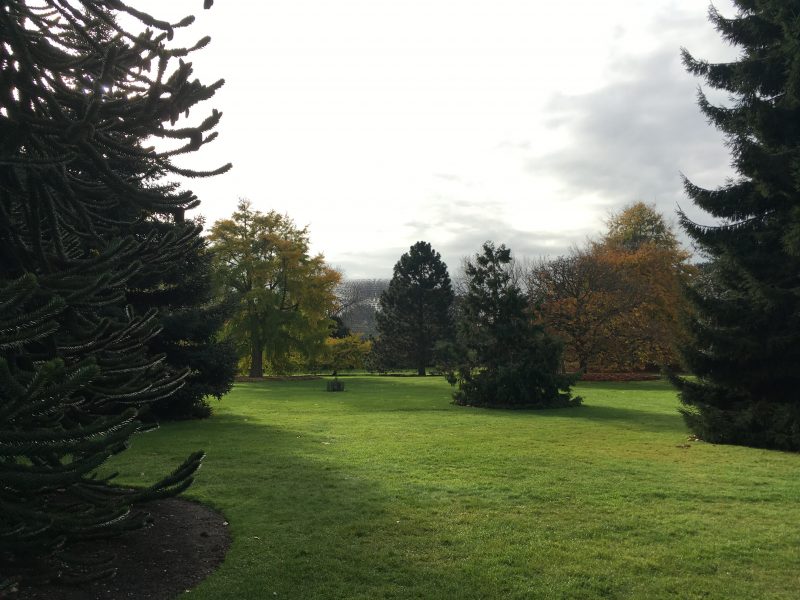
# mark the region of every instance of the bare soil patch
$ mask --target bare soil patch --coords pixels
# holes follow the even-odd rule
[[[49,584],[30,587],[22,586],[18,592],[8,595],[12,600],[171,600],[198,584],[209,575],[222,563],[230,545],[230,535],[224,516],[208,507],[182,498],[173,498],[148,503],[145,508],[153,517],[154,525],[119,537],[74,546],[75,552],[90,555],[116,553],[117,575],[111,579],[91,582],[76,586]]]

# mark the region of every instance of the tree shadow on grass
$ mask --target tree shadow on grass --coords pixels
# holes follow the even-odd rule
[[[341,402],[339,406],[351,412],[362,413],[436,413],[447,412],[458,413],[473,412],[483,418],[489,418],[513,415],[520,418],[533,419],[541,417],[556,417],[607,422],[622,427],[658,432],[672,430],[681,431],[685,429],[682,417],[677,411],[666,413],[633,406],[619,406],[597,405],[589,403],[577,407],[550,409],[471,407],[459,407],[453,404],[449,394],[422,400],[411,399],[404,397],[382,397],[378,388],[376,397],[366,398],[360,395],[337,394],[335,399]],[[644,382],[592,382],[590,389],[601,389],[605,391],[648,392],[670,389],[669,384],[658,381],[646,381]],[[321,391],[320,396],[324,398],[326,393]]]
[[[414,558],[409,548],[420,535],[407,526],[402,503],[378,481],[370,480],[349,467],[336,453],[336,445],[343,442],[318,434],[281,429],[238,415],[222,414],[202,425],[200,435],[214,435],[207,446],[208,459],[194,489],[221,509],[229,520],[234,541],[223,567],[197,589],[202,597],[220,597],[365,598],[450,597],[454,574]],[[486,594],[488,584],[475,575],[463,573],[461,578],[474,579],[475,598]],[[432,545],[436,543],[437,531],[425,533]]]
[[[593,405],[589,404],[570,409],[560,409],[556,411],[543,410],[536,413],[539,414],[574,418],[595,421],[612,422],[627,427],[654,431],[681,430],[685,429],[681,415],[677,411],[673,413],[663,413],[626,407],[615,407],[603,405]]]
[[[536,409],[527,408],[521,409],[489,408],[485,407],[460,407],[467,411],[472,411],[475,416],[481,418],[499,418],[542,419],[558,418],[564,419],[601,422],[628,429],[637,429],[645,431],[660,432],[672,430],[681,432],[685,429],[681,415],[676,411],[672,413],[655,412],[651,410],[641,410],[636,408],[601,405],[584,404],[576,407],[566,408]]]
[[[578,389],[579,394],[581,389],[630,392],[637,391],[649,392],[658,391],[675,391],[674,386],[666,379],[657,379],[655,380],[631,381],[583,381],[579,380],[573,387]]]

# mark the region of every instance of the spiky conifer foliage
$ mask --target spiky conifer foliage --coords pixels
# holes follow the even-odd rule
[[[35,560],[39,576],[62,575],[66,578],[86,575],[59,551],[72,541],[110,535],[145,524],[148,515],[130,508],[135,503],[178,493],[189,486],[202,458],[202,451],[192,455],[171,474],[144,490],[125,490],[95,472],[109,457],[125,449],[132,434],[143,429],[139,417],[147,405],[180,388],[184,374],[165,371],[162,356],[148,354],[147,346],[160,329],[155,311],[137,315],[126,303],[126,288],[143,263],[162,264],[182,255],[192,236],[176,235],[136,237],[129,232],[131,224],[156,214],[179,216],[199,202],[192,193],[158,181],[161,174],[208,175],[173,166],[172,157],[196,150],[216,135],[210,132],[221,116],[215,110],[199,127],[174,127],[178,117],[197,103],[211,97],[223,81],[207,86],[191,79],[191,65],[180,60],[192,49],[167,47],[176,27],[191,24],[191,17],[174,26],[157,20],[117,0],[8,0],[0,11],[0,434],[0,572],[7,576]],[[142,33],[129,33],[119,26],[114,15],[125,12],[144,24]],[[149,136],[180,142],[176,150],[159,152],[140,143]]]
[[[175,235],[189,238],[179,259],[164,263],[146,264],[128,283],[127,298],[139,314],[152,308],[157,309],[161,330],[149,344],[150,353],[163,354],[166,367],[176,372],[188,369],[189,373],[180,389],[170,396],[152,404],[150,412],[160,419],[187,419],[208,417],[211,413],[209,397],[220,398],[231,389],[236,374],[238,358],[235,346],[217,335],[234,310],[232,305],[217,298],[212,278],[212,256],[205,238],[201,237],[202,223],[190,221],[174,223],[163,220],[150,219],[134,225],[133,232],[142,238],[154,234],[160,237]]]
[[[458,324],[458,350],[447,377],[451,384],[459,386],[453,396],[455,404],[507,408],[547,408],[577,406],[582,402],[579,397],[571,397],[570,388],[576,378],[560,373],[562,348],[560,343],[545,332],[543,326],[535,322],[526,297],[513,277],[510,250],[503,245],[497,247],[491,242],[485,242],[480,253],[464,265],[468,291],[461,300]]]
[[[729,92],[734,101],[731,106],[714,106],[701,92],[698,105],[713,125],[726,134],[738,177],[715,190],[703,189],[686,180],[686,192],[697,205],[721,221],[720,226],[703,227],[680,215],[685,229],[710,260],[704,276],[689,294],[697,312],[692,322],[692,341],[683,352],[690,370],[699,377],[697,382],[679,381],[687,424],[707,441],[800,450],[800,230],[800,4],[799,0],[734,0],[740,13],[729,20],[712,8],[709,18],[725,40],[742,50],[735,62],[715,64],[696,59],[684,50],[684,62],[689,71],[704,78],[711,87]]]

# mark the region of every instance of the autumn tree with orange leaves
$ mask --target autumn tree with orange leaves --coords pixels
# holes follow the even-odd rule
[[[681,247],[673,232],[653,206],[638,201],[612,216],[608,222],[608,232],[595,247],[595,252],[615,266],[623,278],[633,283],[637,293],[635,308],[624,313],[618,321],[615,336],[621,343],[614,344],[613,351],[605,357],[605,362],[611,366],[638,368],[678,364],[676,345],[683,337],[683,316],[688,309],[682,290],[683,284],[693,276],[697,268],[689,263],[690,254]]]
[[[681,248],[672,230],[653,206],[638,202],[609,217],[607,232],[600,240],[588,243],[586,247],[573,249],[569,255],[546,261],[540,261],[527,270],[526,277],[530,298],[546,328],[565,343],[566,359],[581,371],[598,370],[603,371],[638,370],[677,362],[675,344],[682,338],[681,315],[686,308],[681,291],[682,282],[692,276],[693,268],[688,262],[689,254]]]
[[[615,264],[596,253],[591,246],[585,249],[574,248],[569,255],[558,257],[552,260],[542,260],[528,268],[525,278],[530,298],[541,320],[549,332],[563,341],[565,348],[565,359],[567,363],[576,363],[578,370],[585,372],[595,366],[598,357],[610,351],[613,333],[624,313],[631,311],[638,301],[632,289],[628,289]]]

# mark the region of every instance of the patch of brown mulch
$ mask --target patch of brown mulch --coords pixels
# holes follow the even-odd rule
[[[643,381],[656,380],[661,378],[661,375],[654,373],[632,372],[621,372],[619,373],[585,373],[580,377],[580,381],[608,381],[612,382],[625,381]]]
[[[96,541],[84,547],[87,552],[116,554],[117,575],[111,579],[91,582],[77,586],[70,586],[51,584],[29,587],[22,586],[18,592],[8,595],[12,600],[171,600],[198,584],[209,575],[222,563],[230,545],[229,529],[223,516],[209,507],[181,498],[172,498],[148,503],[144,508],[153,516],[154,525],[116,538]],[[76,553],[82,549],[76,544]]]

